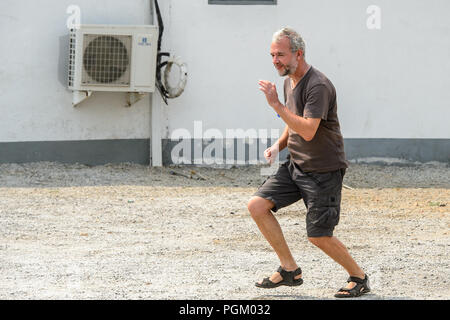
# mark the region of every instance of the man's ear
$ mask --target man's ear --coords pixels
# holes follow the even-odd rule
[[[304,57],[304,54],[302,50],[300,48],[297,52],[298,55],[297,58],[298,59],[300,60],[301,59]]]

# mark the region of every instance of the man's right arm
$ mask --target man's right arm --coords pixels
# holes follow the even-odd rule
[[[278,144],[279,150],[280,151],[287,147],[287,145],[289,134],[288,129],[289,131],[289,126],[288,128],[287,124],[282,134],[278,140]]]

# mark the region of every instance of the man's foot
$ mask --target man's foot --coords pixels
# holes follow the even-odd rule
[[[283,280],[280,273],[277,271],[271,275],[269,279],[271,281],[274,283],[277,283]],[[296,276],[293,278],[296,280],[302,278],[302,274],[300,274]],[[295,269],[293,270],[285,270],[288,271],[295,271]],[[257,283],[262,283],[262,279],[261,281]]]
[[[295,269],[290,271],[289,270],[285,270],[280,266],[277,271],[270,276],[270,278],[265,278],[261,281],[254,284],[258,287],[265,288],[274,288],[282,285],[291,286],[297,286],[303,284],[302,276],[302,272],[300,268]]]
[[[348,282],[347,286],[340,289],[339,290],[335,295],[335,297],[339,298],[356,297],[360,296],[365,293],[370,292],[369,279],[367,275],[362,276],[364,277],[354,277],[352,276],[348,278],[347,282]]]

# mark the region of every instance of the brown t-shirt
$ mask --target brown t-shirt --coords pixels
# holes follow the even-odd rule
[[[292,159],[304,172],[323,172],[332,171],[348,167],[344,151],[344,146],[337,114],[336,91],[330,80],[322,73],[311,66],[310,68],[293,90],[291,84],[291,80],[288,76],[284,83],[284,89],[285,103],[289,110],[297,115],[307,118],[320,118],[322,119],[315,135],[311,141],[307,141],[289,127],[288,149]]]

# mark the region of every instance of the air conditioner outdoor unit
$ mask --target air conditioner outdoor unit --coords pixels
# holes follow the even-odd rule
[[[73,105],[76,105],[91,95],[93,91],[119,91],[128,93],[128,105],[134,103],[147,93],[155,91],[155,79],[158,36],[158,27],[153,25],[143,25],[139,26],[127,25],[80,25],[78,29],[71,29],[69,53],[68,88],[73,91]]]

